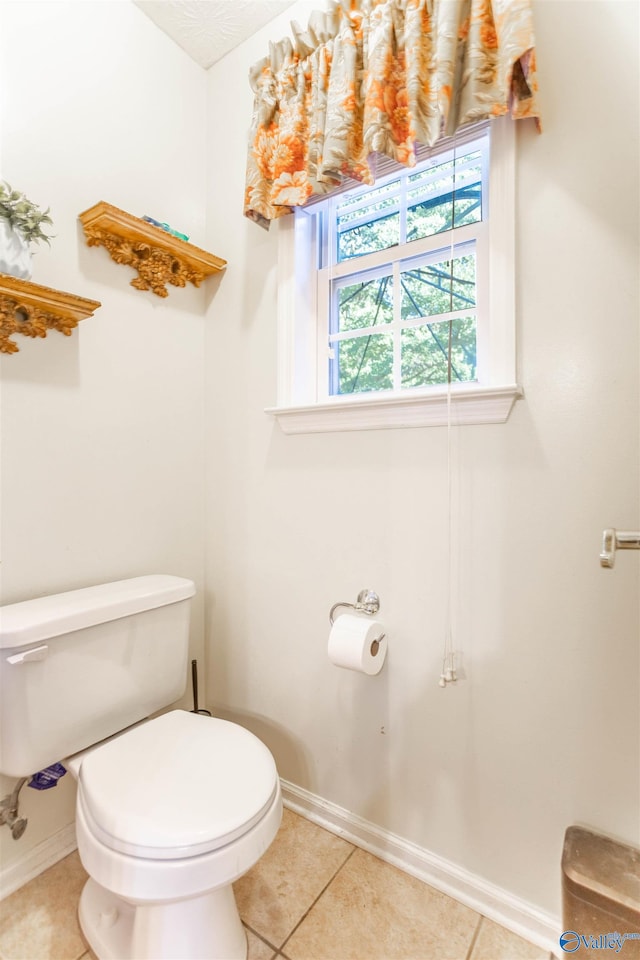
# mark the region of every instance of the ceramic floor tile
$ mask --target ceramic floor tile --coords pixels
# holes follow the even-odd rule
[[[275,960],[276,956],[276,952],[274,948],[261,939],[250,930],[245,928],[247,939],[247,960]],[[80,957],[80,960],[99,960],[90,948]],[[0,953],[0,960],[5,960],[5,959]],[[28,960],[37,960],[33,956]]]
[[[291,960],[414,960],[465,960],[480,918],[478,914],[425,884],[358,848],[282,949],[283,954]]]
[[[276,952],[273,947],[263,941],[250,930],[246,929],[248,949],[247,954],[247,960],[275,960],[276,956]],[[83,954],[80,960],[97,960],[97,958],[91,950]],[[35,960],[35,958],[29,958],[29,960]],[[5,959],[0,956],[0,960]]]
[[[352,845],[286,809],[280,831],[268,851],[248,873],[233,885],[241,919],[258,934],[277,947],[281,945],[353,850]]]
[[[470,960],[548,960],[549,951],[536,946],[509,931],[487,918],[482,918],[475,944],[471,953]]]
[[[247,930],[248,951],[247,956],[247,960],[274,960],[276,953],[273,947],[263,941],[250,930]]]
[[[76,853],[72,853],[0,903],[0,956],[5,960],[77,960],[86,953],[87,947],[82,938],[77,920],[77,906],[81,891],[87,876]]]

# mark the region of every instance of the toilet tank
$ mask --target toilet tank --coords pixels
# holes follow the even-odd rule
[[[118,581],[0,607],[0,773],[14,777],[28,776],[127,727],[177,700],[186,689],[190,603],[196,588],[191,580],[165,575],[153,575]]]

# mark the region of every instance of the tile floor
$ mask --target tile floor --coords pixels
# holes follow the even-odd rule
[[[460,960],[550,960],[550,953],[529,943],[463,905],[286,809],[282,826],[272,846],[254,868],[234,885],[240,914],[247,929],[249,960]],[[83,939],[77,923],[76,906],[86,875],[75,852],[0,903],[0,960],[95,960]]]

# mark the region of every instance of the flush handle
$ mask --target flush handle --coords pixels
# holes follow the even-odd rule
[[[640,532],[623,531],[619,531],[610,527],[603,532],[602,548],[600,555],[600,562],[602,567],[609,568],[614,568],[616,550],[621,549],[640,549]]]
[[[26,663],[43,660],[48,656],[48,645],[44,645],[16,654],[7,658],[7,662],[12,665],[20,665]]]

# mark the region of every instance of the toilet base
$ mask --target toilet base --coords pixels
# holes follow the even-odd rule
[[[231,885],[218,888],[203,895],[191,899],[153,904],[132,905],[109,891],[90,878],[84,886],[79,902],[79,919],[83,934],[99,960],[206,960],[246,960],[247,952],[246,935],[241,923]]]

